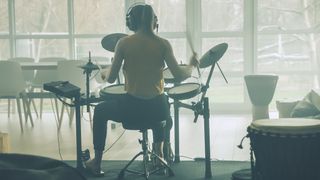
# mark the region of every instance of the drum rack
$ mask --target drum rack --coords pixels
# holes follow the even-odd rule
[[[195,116],[194,123],[196,123],[199,115],[202,115],[204,120],[204,130],[205,152],[205,178],[212,178],[211,164],[211,160],[210,135],[210,121],[209,98],[205,96],[208,89],[215,65],[217,66],[224,79],[227,84],[228,82],[217,61],[223,56],[228,47],[228,43],[221,43],[211,48],[208,52],[204,54],[200,60],[200,64],[198,64],[197,69],[200,76],[199,68],[205,68],[210,67],[210,71],[205,85],[201,84],[201,89],[198,95],[202,93],[201,98],[198,102],[192,102],[192,104],[186,104],[179,101],[179,99],[173,98],[174,102],[173,101],[174,109],[174,126],[175,134],[174,132],[175,140],[175,162],[180,162],[179,135],[179,108],[181,107],[189,109],[193,111]],[[179,85],[178,83],[174,85]]]
[[[80,171],[84,171],[83,153],[82,148],[81,127],[81,116],[80,107],[92,103],[101,101],[101,99],[97,98],[84,98],[82,97],[80,92],[80,88],[72,84],[67,81],[60,81],[56,82],[44,83],[44,90],[46,90],[51,92],[55,94],[61,102],[71,107],[75,107],[76,123],[76,158],[77,156],[76,168]],[[70,104],[65,102],[61,97],[63,97],[70,98],[73,102]]]
[[[193,110],[195,114],[195,117],[198,117],[198,115],[202,115],[204,120],[204,130],[205,150],[205,176],[206,178],[210,178],[212,177],[211,164],[211,158],[210,137],[210,116],[209,103],[209,99],[210,98],[206,97],[202,99],[204,100],[198,102],[191,105],[183,103],[178,100],[174,100],[173,104],[174,106],[174,125],[175,131],[174,135],[175,139],[175,162],[178,163],[180,162],[180,150],[179,146],[180,142],[179,137],[179,108],[181,107]]]
[[[206,95],[213,72],[215,66],[215,62],[211,66],[209,74],[205,85],[201,85],[201,89],[200,93],[202,93],[201,98],[198,102],[192,102],[192,105],[180,102],[180,101],[176,99],[175,98],[173,103],[174,107],[174,123],[175,123],[174,127],[175,133],[174,132],[175,140],[175,162],[180,162],[180,153],[179,142],[180,144],[179,135],[179,108],[181,107],[192,110],[193,111],[195,116],[194,121],[196,123],[199,116],[200,115],[202,115],[204,120],[204,129],[205,151],[205,177],[207,178],[211,178],[212,176],[211,165],[211,158],[210,137],[210,116],[209,103],[209,99]]]

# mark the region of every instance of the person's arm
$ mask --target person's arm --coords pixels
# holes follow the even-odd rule
[[[195,53],[194,56],[190,59],[189,66],[188,64],[186,68],[180,68],[174,56],[172,48],[170,44],[166,39],[165,42],[165,56],[164,54],[165,61],[169,69],[176,80],[178,82],[184,81],[186,79],[190,77],[191,77],[192,70],[196,63],[195,61],[197,61],[195,55],[196,57]]]
[[[122,39],[120,39],[117,44],[115,48],[115,52],[114,57],[109,74],[106,78],[109,83],[114,83],[118,76],[124,57],[123,52],[123,44],[124,44]]]

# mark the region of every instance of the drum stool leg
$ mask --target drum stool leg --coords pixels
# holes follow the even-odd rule
[[[174,176],[174,174],[172,170],[167,164],[164,160],[154,153],[149,150],[148,149],[148,137],[147,130],[142,130],[142,140],[139,140],[139,144],[140,143],[142,147],[142,151],[141,151],[133,157],[131,161],[121,170],[118,176],[119,179],[123,179],[126,171],[127,172],[128,172],[139,175],[144,176],[146,180],[150,179],[149,178],[149,175],[153,174],[163,169],[169,170],[168,171],[168,175],[170,176]],[[134,170],[128,169],[131,164],[133,163],[136,158],[140,156],[141,154],[143,157],[143,172],[141,172]],[[149,171],[148,162],[149,164],[150,158],[151,157],[156,158],[161,164],[162,166],[163,167],[159,168]]]

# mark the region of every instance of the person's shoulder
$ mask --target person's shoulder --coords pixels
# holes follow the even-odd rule
[[[170,45],[169,41],[168,40],[161,37],[157,36],[158,41],[164,46],[166,47]]]
[[[132,35],[130,35],[120,38],[118,42],[124,42],[130,40]]]
[[[130,41],[131,37],[130,38],[131,35],[127,36],[126,36],[119,39],[117,43],[118,46],[123,46],[123,45],[128,43]]]

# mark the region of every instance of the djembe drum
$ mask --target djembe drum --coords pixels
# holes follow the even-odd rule
[[[255,121],[247,128],[251,142],[251,146],[254,158],[252,156],[252,174],[254,180],[313,180],[320,179],[320,120],[297,118],[289,118],[285,119],[276,119],[272,120],[268,119],[264,119]]]

